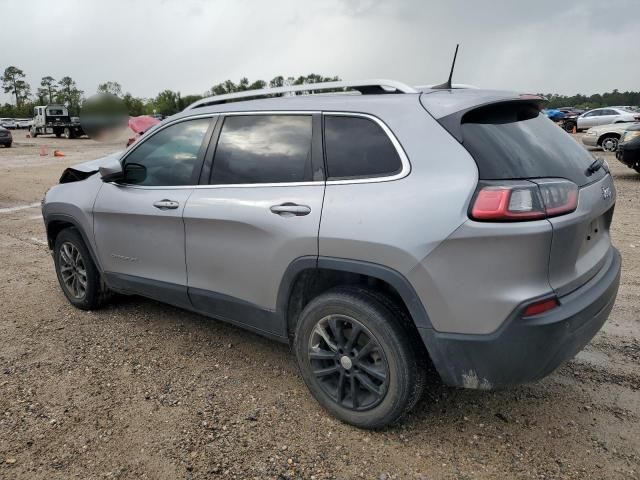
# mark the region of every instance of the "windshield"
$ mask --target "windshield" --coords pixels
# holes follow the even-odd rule
[[[604,168],[589,176],[586,171],[594,160],[593,156],[565,132],[551,121],[532,104],[503,103],[473,110],[465,115],[462,120],[463,144],[475,159],[479,170],[480,178],[484,180],[497,179],[517,179],[551,177],[568,179],[581,186],[592,182],[605,175]]]

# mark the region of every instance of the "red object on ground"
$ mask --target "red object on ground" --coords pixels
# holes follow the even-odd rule
[[[58,150],[54,150],[53,155],[55,157],[64,157],[65,155],[64,153]]]
[[[47,151],[44,146],[41,146],[40,151],[40,156],[47,156]]]

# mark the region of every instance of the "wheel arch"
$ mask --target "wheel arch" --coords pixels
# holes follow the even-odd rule
[[[621,136],[620,134],[612,132],[607,132],[602,135],[598,138],[597,145],[601,146],[603,142],[606,138],[615,138],[619,140]]]
[[[406,278],[397,271],[378,264],[357,260],[329,257],[318,257],[310,256],[297,258],[290,265],[282,279],[278,294],[277,309],[286,323],[287,335],[292,336],[300,313],[309,301],[318,295],[336,286],[360,285],[387,293],[410,318],[415,328],[432,328],[427,312],[414,289]]]
[[[80,234],[90,255],[100,274],[102,274],[102,269],[98,258],[93,249],[92,245],[87,236],[79,221],[72,216],[64,214],[50,214],[45,219],[45,225],[48,245],[50,250],[54,249],[55,241],[60,232],[67,228],[75,228]]]

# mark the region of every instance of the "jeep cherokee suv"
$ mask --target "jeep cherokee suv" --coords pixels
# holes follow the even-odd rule
[[[145,296],[237,325],[284,342],[291,342],[304,380],[314,397],[339,420],[370,429],[394,422],[415,405],[425,385],[425,372],[432,365],[447,385],[485,390],[542,378],[578,352],[598,332],[612,308],[618,288],[621,260],[608,235],[616,196],[607,165],[593,157],[541,113],[542,97],[476,89],[416,89],[391,80],[287,87],[206,98],[162,122],[125,151],[68,169],[43,200],[43,215],[61,289],[72,304],[85,310],[99,307],[111,291]],[[295,95],[310,90],[346,90],[341,93]]]

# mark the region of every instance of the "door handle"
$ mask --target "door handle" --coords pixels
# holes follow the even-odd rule
[[[166,199],[164,199],[160,201],[156,201],[153,205],[155,207],[161,210],[176,209],[179,207],[179,202],[174,201]]]
[[[288,202],[280,205],[275,205],[270,207],[270,211],[275,214],[286,217],[293,216],[301,216],[308,215],[311,211],[311,207],[304,205],[300,205],[293,203]]]

